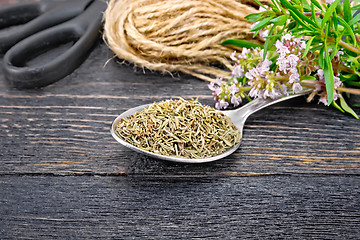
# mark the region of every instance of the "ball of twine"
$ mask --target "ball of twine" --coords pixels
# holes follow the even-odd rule
[[[250,5],[251,1],[244,0],[241,2],[234,0],[118,0],[110,0],[104,15],[104,40],[118,58],[131,62],[136,66],[166,73],[183,72],[207,81],[213,81],[217,77],[229,77],[232,66],[229,56],[233,50],[220,45],[225,39],[252,39],[253,35],[249,30],[251,23],[246,21],[245,16],[258,11],[255,7]]]

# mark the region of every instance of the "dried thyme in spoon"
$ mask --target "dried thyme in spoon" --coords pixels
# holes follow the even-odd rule
[[[240,132],[227,116],[208,106],[203,105],[196,100],[191,100],[187,101],[181,98],[177,100],[168,100],[154,103],[141,111],[122,119],[116,127],[115,133],[124,140],[137,147],[157,154],[187,158],[205,158],[215,156],[224,152],[239,142],[241,138]]]

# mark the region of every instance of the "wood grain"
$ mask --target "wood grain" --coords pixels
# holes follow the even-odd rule
[[[360,195],[360,178],[352,176],[311,176],[223,177],[181,177],[155,176],[141,177],[137,176],[127,177],[94,177],[90,176],[76,177],[65,177],[29,176],[24,177],[4,176],[0,178],[1,196],[0,234],[2,239],[129,239],[299,239],[357,239],[359,235],[360,217],[359,199]]]
[[[302,97],[278,104],[262,110],[251,116],[246,123],[241,148],[224,160],[203,164],[179,164],[156,160],[134,152],[119,145],[110,135],[110,126],[115,117],[127,109],[139,105],[176,97],[197,98],[204,104],[213,105],[211,94],[204,82],[185,75],[166,75],[135,68],[129,63],[119,64],[105,44],[100,41],[87,60],[73,73],[54,84],[41,89],[27,90],[18,90],[11,87],[0,73],[0,239],[112,239],[194,239],[198,238],[211,239],[358,239],[360,232],[360,137],[359,120],[314,102],[309,103]],[[360,102],[359,96],[351,101]],[[360,108],[355,108],[356,113],[360,114]]]

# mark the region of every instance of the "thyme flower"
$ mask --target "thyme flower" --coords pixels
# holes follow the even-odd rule
[[[230,59],[234,61],[234,67],[232,73],[232,77],[225,82],[221,78],[208,86],[213,93],[216,108],[221,109],[239,106],[243,99],[266,98],[276,99],[284,95],[297,93],[306,88],[314,89],[308,98],[308,102],[317,98],[320,103],[333,106],[343,112],[347,112],[358,118],[357,114],[348,106],[345,100],[352,94],[360,94],[360,13],[356,12],[360,9],[360,4],[351,4],[349,0],[326,0],[326,3],[321,3],[316,0],[274,0],[267,7],[256,0],[260,7],[259,12],[246,17],[249,21],[256,22],[251,26],[254,36],[258,35],[265,40],[263,47],[243,40],[229,39],[221,44],[226,45],[234,45],[243,49],[240,53],[234,52],[230,55]]]

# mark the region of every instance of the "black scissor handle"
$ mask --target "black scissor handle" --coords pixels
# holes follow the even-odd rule
[[[82,13],[88,4],[89,4],[90,0],[83,0],[81,1],[67,1],[58,3],[54,3],[50,1],[46,1],[27,3],[4,7],[0,9],[0,29],[16,25],[23,24],[14,28],[7,29],[0,31],[0,53],[4,53],[11,47],[20,41],[40,31],[71,19]]]
[[[107,4],[101,1],[94,1],[83,14],[67,22],[38,33],[20,42],[13,47],[5,54],[3,67],[5,76],[12,85],[17,88],[36,88],[45,86],[54,82],[66,76],[76,69],[86,58],[94,44],[98,39],[102,23],[102,16]],[[68,42],[75,42],[72,47],[56,58],[51,60],[43,65],[31,67],[26,65],[27,60],[36,55],[44,49],[52,48]]]
[[[6,6],[1,8],[0,11],[0,28],[3,28],[15,25],[22,24],[23,24],[31,20],[40,15],[41,11],[41,7],[39,3],[37,2],[33,2],[31,3],[26,3],[15,5]]]

